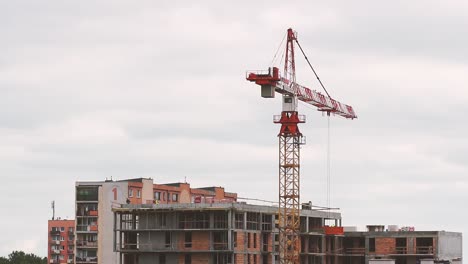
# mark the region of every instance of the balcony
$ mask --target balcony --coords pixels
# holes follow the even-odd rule
[[[96,210],[91,210],[93,211],[89,211],[88,215],[91,216],[98,216],[98,211]]]
[[[68,250],[67,253],[69,255],[73,255],[74,253],[74,251],[72,250]]]
[[[96,257],[76,257],[76,263],[96,263],[98,262],[98,258]]]
[[[420,246],[416,247],[416,254],[425,254],[427,255],[434,254],[434,248],[431,246]]]
[[[98,227],[97,224],[93,223],[95,224],[87,225],[77,225],[77,233],[84,232],[96,232],[98,231]]]
[[[408,254],[408,248],[406,247],[396,247],[395,250],[395,254]]]
[[[57,259],[50,259],[49,263],[54,264],[58,264],[61,262]]]
[[[365,253],[365,248],[363,247],[360,247],[356,248],[346,248],[346,251],[345,249],[346,254],[353,255],[364,255]]]
[[[77,240],[77,241],[77,247],[83,247],[96,248],[97,246],[97,242],[95,241]]]
[[[213,245],[213,249],[216,250],[228,250],[228,246],[227,242],[214,242]]]
[[[60,255],[60,250],[52,249],[51,250],[51,254],[54,255]]]
[[[62,232],[59,231],[50,231],[50,235],[53,236],[61,235],[59,234]]]

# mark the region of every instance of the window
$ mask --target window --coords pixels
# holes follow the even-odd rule
[[[190,232],[186,232],[185,235],[185,247],[187,248],[191,248],[192,246],[192,233]]]
[[[234,246],[235,247],[237,247],[237,232],[233,232]]]
[[[55,241],[59,241],[60,240],[60,236],[52,236],[52,240]]]
[[[165,245],[166,247],[170,247],[171,245],[171,233],[169,232],[165,232]]]
[[[166,192],[164,192],[163,195],[163,201],[166,201]]]
[[[98,201],[98,187],[83,187],[79,186],[78,188],[77,186],[76,197],[77,195],[76,200],[79,201]]]
[[[64,241],[65,240],[63,236],[61,236],[60,239],[60,241]]]
[[[159,201],[160,199],[161,201],[161,192],[154,192],[154,199]]]
[[[191,264],[191,255],[187,254],[185,256],[185,264]]]
[[[162,264],[166,264],[166,255],[164,254],[160,254],[159,257],[159,263]]]
[[[64,260],[64,256],[62,255],[60,255],[59,258],[60,260]]]
[[[61,247],[60,245],[60,250],[64,250],[65,249],[63,245]]]
[[[129,189],[129,194],[128,195],[129,197],[133,197],[133,189]]]
[[[141,190],[137,190],[137,198],[141,198]]]
[[[369,238],[369,252],[375,252],[375,238]]]
[[[253,235],[253,248],[257,248],[257,240],[256,242],[257,238],[257,234],[255,232]]]
[[[62,226],[60,229],[61,232],[64,232],[65,230],[64,226],[63,228]]]
[[[247,264],[251,264],[251,258],[250,254],[247,254]]]
[[[176,193],[172,194],[172,201],[177,202],[178,200],[178,194],[174,194]]]
[[[250,248],[251,246],[250,239],[250,235],[252,234],[248,233],[247,232],[248,237],[247,235],[247,248]]]
[[[68,232],[73,233],[74,232],[74,228],[73,227],[69,227],[68,230]]]
[[[52,227],[52,231],[56,231],[55,232],[59,231],[59,228],[57,227]]]

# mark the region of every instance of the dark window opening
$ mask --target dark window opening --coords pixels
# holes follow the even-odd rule
[[[166,255],[164,254],[160,254],[159,257],[159,263],[162,264],[166,264]]]
[[[187,254],[185,256],[185,264],[191,264],[191,255]]]
[[[375,252],[375,238],[369,238],[369,252]]]
[[[191,248],[192,246],[192,233],[190,232],[186,232],[185,235],[185,247],[187,248]]]
[[[171,233],[169,232],[165,232],[165,247],[170,247],[171,245]]]

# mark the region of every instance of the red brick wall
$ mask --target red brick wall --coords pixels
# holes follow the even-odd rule
[[[131,204],[142,204],[142,191],[143,183],[139,182],[128,182],[128,193],[129,196],[130,190],[133,190],[133,196],[131,197],[128,196],[128,199],[129,199]],[[137,195],[138,191],[140,191],[140,197],[139,199]]]
[[[379,254],[389,254],[394,253],[396,245],[396,241],[395,238],[375,238],[376,253]]]
[[[244,242],[247,237],[245,233],[243,232],[237,232],[237,247],[234,249],[237,251],[243,251],[245,250],[244,243]]]
[[[192,235],[192,250],[209,250],[210,245],[209,241],[210,242],[209,232],[205,232],[201,231],[203,232],[193,232]]]
[[[244,261],[244,254],[235,254],[235,262],[233,263],[238,264],[242,264],[246,263]]]

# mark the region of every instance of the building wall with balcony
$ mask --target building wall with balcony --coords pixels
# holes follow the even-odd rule
[[[75,220],[62,220],[49,220],[48,223],[48,263],[72,263],[68,260],[73,260],[74,256],[74,252]]]

